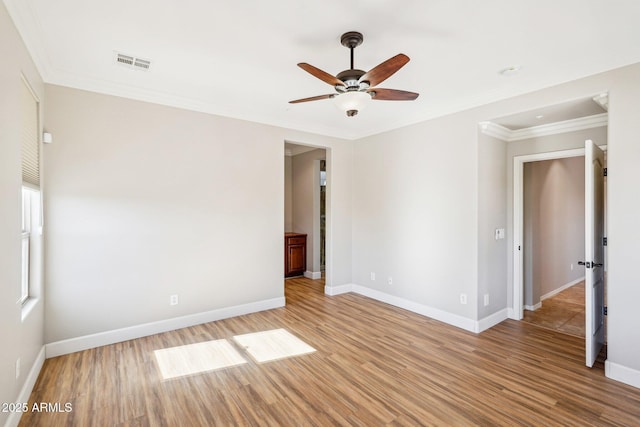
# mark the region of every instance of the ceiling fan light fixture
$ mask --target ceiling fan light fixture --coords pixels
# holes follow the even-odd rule
[[[344,93],[339,94],[332,98],[333,102],[338,108],[346,113],[348,117],[354,116],[368,105],[372,98],[370,94],[366,92],[354,91],[349,91]]]

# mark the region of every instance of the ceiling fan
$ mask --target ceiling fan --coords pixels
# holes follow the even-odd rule
[[[402,101],[415,100],[419,95],[418,93],[392,89],[379,88],[375,87],[396,72],[411,59],[403,54],[399,54],[383,62],[367,72],[354,68],[354,49],[364,41],[361,33],[352,31],[341,35],[341,44],[350,49],[350,69],[341,72],[334,76],[307,63],[296,64],[301,68],[321,80],[335,87],[336,93],[316,96],[289,101],[291,104],[327,99],[333,99],[337,106],[345,111],[348,117],[354,116],[371,100],[381,100]]]

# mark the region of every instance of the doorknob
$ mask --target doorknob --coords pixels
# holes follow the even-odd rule
[[[588,262],[578,261],[578,265],[582,265],[586,267],[587,268],[591,268],[602,267],[603,265],[602,263],[598,263],[592,262],[594,263]]]

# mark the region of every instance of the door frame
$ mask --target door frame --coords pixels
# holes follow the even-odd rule
[[[326,295],[331,288],[333,273],[333,254],[332,245],[333,243],[331,230],[333,226],[332,215],[332,188],[333,184],[332,173],[333,164],[332,157],[333,149],[328,146],[308,143],[287,139],[283,139],[283,148],[288,144],[297,145],[317,149],[321,149],[325,150],[326,185],[325,192],[325,286],[324,288]],[[319,204],[319,162],[314,162],[314,182],[317,181],[318,185],[314,185],[314,189],[313,200]],[[314,232],[315,234],[316,213],[318,217],[318,238],[319,236],[319,205],[318,208],[313,210],[314,220]],[[283,226],[285,212],[283,210]],[[285,190],[283,185],[283,200]],[[283,154],[287,156],[286,150]],[[283,176],[284,174],[284,166],[283,168]]]
[[[585,147],[581,148],[571,149],[540,153],[516,156],[513,159],[513,221],[512,266],[513,275],[512,294],[513,298],[509,318],[520,321],[523,317],[524,295],[523,247],[524,223],[524,164],[529,162],[585,156]],[[605,194],[605,233],[607,228],[606,199]],[[598,147],[606,152],[607,150],[607,144]]]
[[[581,148],[516,156],[513,159],[513,245],[512,249],[513,257],[512,261],[513,265],[513,278],[512,293],[513,297],[510,318],[520,321],[523,317],[524,295],[523,247],[524,223],[524,164],[530,162],[585,156],[585,147]],[[606,150],[606,146],[601,147],[601,149]]]

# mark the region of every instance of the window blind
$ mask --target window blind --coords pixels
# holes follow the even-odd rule
[[[40,155],[39,146],[38,101],[27,83],[23,80],[22,84],[21,95],[22,131],[21,139],[22,153],[22,176],[23,184],[28,184],[33,187],[39,188],[40,178]]]

